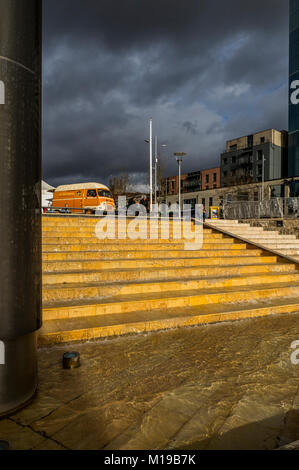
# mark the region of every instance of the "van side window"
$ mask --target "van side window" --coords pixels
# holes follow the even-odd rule
[[[95,190],[88,190],[87,193],[87,197],[94,198],[98,197],[97,196],[97,191]]]
[[[109,191],[105,190],[98,190],[98,193],[99,197],[112,198],[113,198],[112,194]]]

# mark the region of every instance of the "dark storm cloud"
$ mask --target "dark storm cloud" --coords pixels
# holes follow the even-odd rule
[[[96,0],[46,0],[44,7],[44,177],[54,184],[85,180],[108,180],[109,176],[125,172],[131,173],[133,182],[145,182],[148,163],[148,146],[143,142],[148,133],[148,118],[154,117],[154,132],[159,135],[160,142],[169,145],[163,152],[164,167],[169,174],[177,170],[172,153],[179,149],[188,153],[184,169],[191,170],[217,165],[227,139],[270,127],[287,128],[288,9],[286,0],[237,1],[203,0],[176,1],[172,0],[149,1],[145,0],[108,1]]]

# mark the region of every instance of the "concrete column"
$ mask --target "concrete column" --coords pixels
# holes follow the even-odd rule
[[[0,0],[0,80],[2,95],[0,99],[0,257],[1,267],[0,300],[0,339],[4,357],[0,358],[0,415],[4,415],[27,403],[33,396],[37,387],[36,334],[41,325],[41,32],[42,0]]]

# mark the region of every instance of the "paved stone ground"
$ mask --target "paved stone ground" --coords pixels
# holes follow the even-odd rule
[[[299,366],[292,365],[290,359],[292,342],[299,339],[299,313],[231,323],[226,323],[127,337],[111,340],[39,350],[40,386],[38,396],[28,408],[5,420],[0,421],[0,439],[9,440],[13,449],[274,449],[299,439]],[[80,369],[69,371],[61,370],[61,358],[64,351],[75,349],[81,353],[82,365]]]

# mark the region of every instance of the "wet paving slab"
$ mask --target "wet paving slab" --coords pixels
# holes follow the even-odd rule
[[[43,449],[48,450],[83,449],[274,449],[299,440],[299,366],[291,363],[291,344],[299,338],[299,312],[256,319],[173,330],[72,345],[65,345],[39,349],[39,391],[31,405],[9,418],[0,421],[0,439],[9,441],[12,449]],[[72,370],[62,370],[62,354],[73,349],[81,353],[81,368]]]

